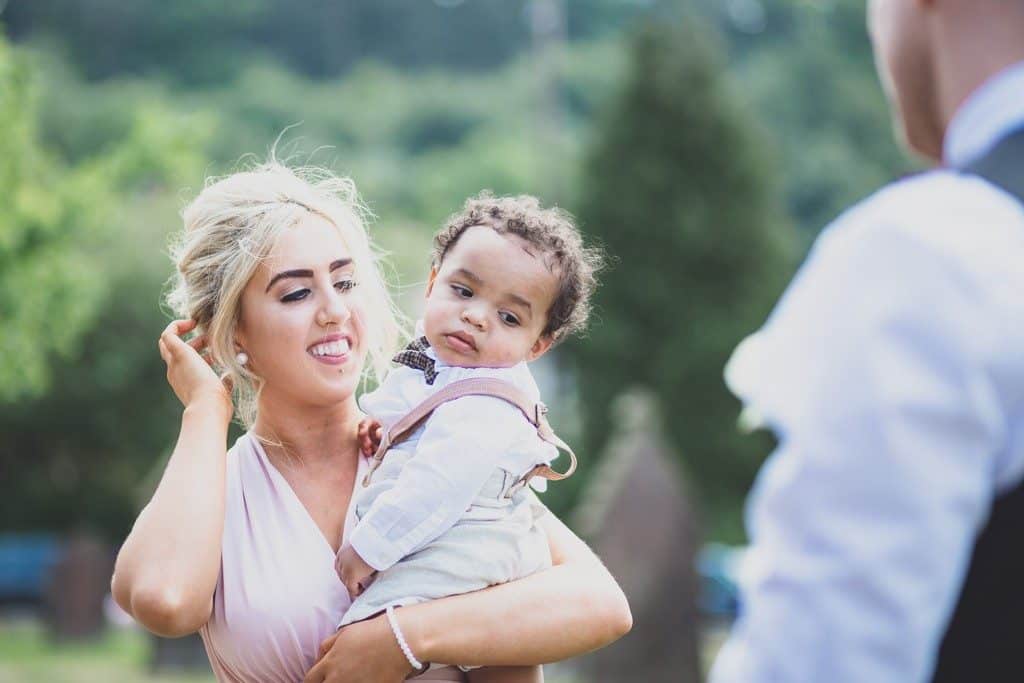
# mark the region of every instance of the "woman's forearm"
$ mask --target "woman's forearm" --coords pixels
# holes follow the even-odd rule
[[[573,657],[606,645],[626,634],[632,626],[632,618],[624,594],[600,561],[586,545],[550,512],[540,520],[551,542],[554,567],[525,578],[481,591],[403,608],[398,612],[399,622],[414,653],[423,661],[480,665],[523,665],[548,663]]]
[[[112,581],[112,591],[117,603],[145,627],[160,635],[179,636],[195,631],[206,622],[211,611],[213,594],[219,574],[225,503],[225,450],[228,421],[219,405],[204,403],[190,406],[184,410],[179,438],[155,493],[136,521],[118,556]]]

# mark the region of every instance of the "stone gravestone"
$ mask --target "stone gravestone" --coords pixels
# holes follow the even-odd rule
[[[104,601],[109,590],[114,561],[113,551],[108,545],[85,533],[76,533],[64,544],[48,578],[44,593],[44,618],[50,635],[57,641],[90,639],[101,635],[105,626]]]
[[[701,679],[695,561],[698,544],[697,525],[685,489],[682,473],[663,437],[654,400],[649,394],[635,390],[621,397],[613,408],[617,429],[577,511],[576,527],[589,542],[621,585],[629,601],[633,617],[633,630],[614,645],[574,660],[587,683],[695,683]]]

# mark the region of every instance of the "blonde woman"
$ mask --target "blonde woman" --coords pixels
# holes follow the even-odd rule
[[[171,385],[184,407],[180,436],[159,486],[120,550],[112,585],[117,602],[153,633],[172,637],[200,631],[219,681],[397,682],[414,673],[411,662],[457,662],[491,666],[525,666],[564,659],[607,644],[629,630],[632,616],[617,584],[583,542],[550,513],[540,520],[550,540],[554,567],[524,579],[474,593],[420,604],[334,631],[351,599],[334,571],[334,557],[353,522],[349,501],[368,464],[359,449],[356,393],[366,366],[379,378],[398,342],[398,325],[365,228],[353,183],[322,171],[293,171],[274,161],[209,184],[184,211],[185,229],[175,254],[179,279],[168,300],[183,319],[171,323],[158,340]],[[227,427],[236,412],[248,431],[227,450]],[[465,680],[456,668],[440,668],[421,675],[418,680]],[[199,332],[187,343],[181,335]]]

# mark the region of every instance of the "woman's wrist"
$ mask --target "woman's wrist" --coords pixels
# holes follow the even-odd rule
[[[425,671],[429,668],[429,663],[425,663],[416,656],[408,643],[393,607],[389,606],[386,610],[386,616],[395,639],[412,672],[417,673],[421,673]]]
[[[414,668],[403,651],[395,633],[386,614],[381,614],[367,622],[374,624],[380,632],[380,637],[387,641],[396,661],[401,661],[405,674],[410,674],[416,672]],[[401,633],[406,634],[406,622],[403,609],[403,619],[401,623]],[[427,661],[420,657],[418,658],[422,661]]]
[[[401,631],[409,648],[418,660],[422,662],[431,662],[436,660],[432,655],[433,641],[428,623],[419,617],[423,611],[414,605],[403,608],[401,614]]]
[[[207,394],[203,394],[192,399],[184,408],[183,415],[185,419],[194,418],[214,418],[225,426],[229,425],[233,414],[233,408],[230,397]]]

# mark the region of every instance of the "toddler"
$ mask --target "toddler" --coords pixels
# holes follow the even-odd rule
[[[547,539],[535,520],[526,484],[542,492],[547,479],[565,478],[575,466],[575,457],[563,476],[546,466],[559,455],[555,444],[569,451],[548,428],[536,384],[527,365],[568,335],[584,328],[600,259],[598,251],[584,247],[570,216],[557,209],[543,209],[533,196],[497,198],[484,193],[467,202],[436,237],[424,316],[417,326],[417,338],[394,359],[397,364],[378,389],[360,398],[361,408],[376,421],[360,429],[382,433],[384,441],[355,503],[358,522],[337,557],[337,571],[354,599],[340,626],[386,612],[406,655],[415,666],[418,661],[402,640],[392,608],[476,590],[522,577],[552,565]],[[470,682],[543,680],[539,667],[487,667],[470,670]],[[421,423],[407,430],[411,411],[429,398],[442,399],[467,386],[463,380],[474,380],[481,393],[457,396],[439,403]],[[491,390],[496,384],[509,389],[510,396],[499,399]]]

